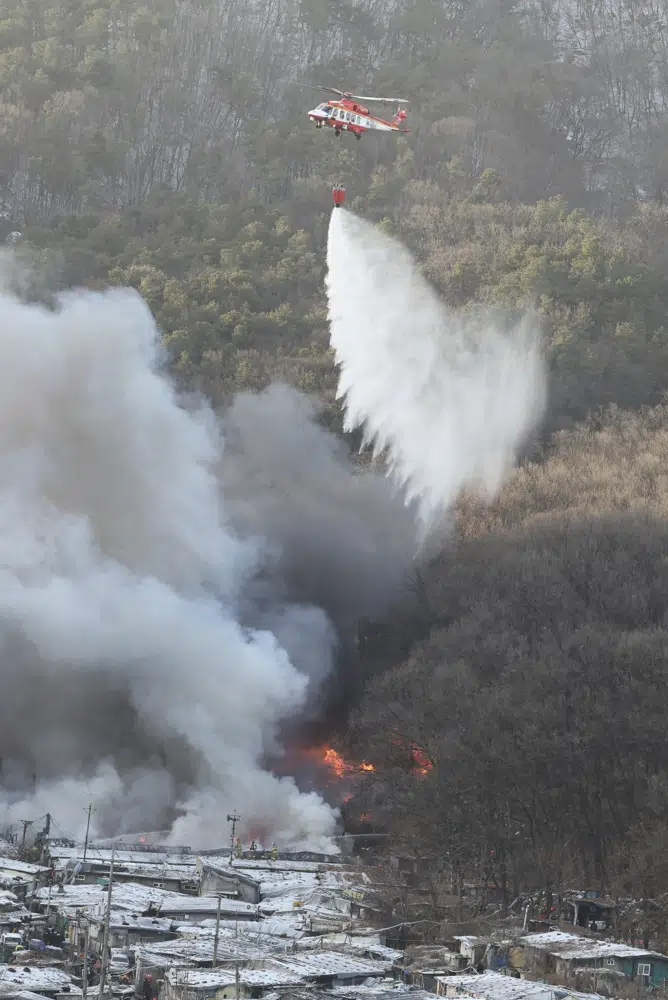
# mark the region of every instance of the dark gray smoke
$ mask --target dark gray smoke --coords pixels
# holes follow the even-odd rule
[[[415,553],[415,521],[399,496],[393,495],[383,474],[354,468],[344,443],[317,422],[318,410],[312,401],[286,385],[273,385],[260,394],[238,394],[224,419],[225,450],[221,476],[226,509],[233,525],[245,535],[257,535],[274,547],[281,576],[294,594],[325,607],[338,625],[345,627],[362,617],[373,617],[384,612],[401,587]]]
[[[315,422],[309,403],[283,387],[235,400],[224,420],[225,447],[216,421],[206,405],[187,413],[157,369],[158,334],[147,307],[135,293],[125,292],[65,295],[54,312],[21,303],[9,294],[0,295],[0,736],[1,819],[6,822],[51,813],[71,835],[80,835],[86,820],[82,808],[94,799],[99,833],[169,827],[176,842],[216,846],[226,834],[226,814],[235,808],[242,815],[242,830],[289,846],[331,850],[336,816],[318,795],[300,793],[293,780],[276,778],[262,763],[277,752],[285,725],[320,710],[323,683],[351,640],[358,617],[378,615],[399,592],[413,553],[412,520],[381,478],[354,474],[342,447]]]
[[[343,442],[318,423],[318,412],[313,402],[286,385],[273,385],[260,394],[245,393],[237,396],[224,418],[225,451],[221,471],[226,510],[232,524],[242,535],[262,537],[269,549],[265,572],[252,592],[254,623],[280,635],[293,662],[319,682],[331,675],[325,658],[314,661],[309,640],[311,612],[303,610],[303,602],[325,609],[336,631],[334,642],[339,668],[334,676],[339,687],[355,679],[344,674],[355,671],[355,633],[360,620],[381,618],[405,588],[416,552],[415,519],[399,497],[392,493],[385,476],[355,468]],[[282,609],[282,601],[300,605],[301,627],[286,629]]]

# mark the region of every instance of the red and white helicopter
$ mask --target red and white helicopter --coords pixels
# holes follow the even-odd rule
[[[338,95],[337,99],[330,99],[308,112],[309,119],[315,123],[318,129],[325,125],[333,128],[336,135],[340,136],[342,131],[352,132],[359,141],[365,131],[378,131],[408,133],[409,129],[401,127],[401,123],[407,118],[407,111],[400,107],[392,118],[387,120],[371,114],[362,102],[393,103],[399,105],[410,103],[406,99],[365,97],[327,87],[308,87]]]

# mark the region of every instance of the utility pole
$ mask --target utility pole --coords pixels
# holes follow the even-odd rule
[[[220,920],[221,908],[221,894],[218,895],[217,907],[216,922],[213,953],[213,967],[215,968],[217,963],[217,959],[219,939]]]
[[[237,816],[234,810],[232,815],[227,814],[227,821],[232,824],[231,837],[230,866],[234,856],[234,849],[235,835],[236,825],[239,821],[241,817]]]
[[[110,919],[112,895],[114,856],[115,845],[112,845],[112,850],[110,866],[109,880],[104,929],[102,951],[101,974],[99,986],[99,1000],[103,1000],[104,992],[106,984],[106,977],[108,961],[108,955],[110,931]]]
[[[84,950],[83,961],[82,982],[83,1000],[87,1000],[88,976],[88,959],[89,937],[89,925],[87,920],[85,931]]]
[[[27,820],[21,820],[23,827],[22,837],[21,844],[21,849],[23,849],[25,845],[26,836],[27,832],[27,828],[32,825],[33,821]]]
[[[90,826],[91,816],[94,811],[91,802],[87,810],[85,810],[87,813],[87,824],[84,847],[83,855],[82,859],[84,863],[86,860]]]

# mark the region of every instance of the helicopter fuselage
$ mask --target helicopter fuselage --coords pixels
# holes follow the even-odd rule
[[[398,110],[393,118],[389,120],[385,120],[370,114],[367,108],[352,99],[344,98],[340,100],[332,100],[325,102],[308,112],[309,117],[320,129],[324,124],[333,128],[338,135],[342,131],[353,132],[358,140],[365,131],[407,132],[410,130],[400,127],[400,123],[406,118],[406,113],[403,109]]]

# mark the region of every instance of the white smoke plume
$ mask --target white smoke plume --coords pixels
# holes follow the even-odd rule
[[[239,616],[246,587],[263,559],[262,542],[244,540],[227,525],[216,469],[223,449],[214,418],[205,406],[187,413],[158,369],[158,334],[146,304],[132,291],[63,295],[54,311],[21,303],[6,292],[0,294],[0,739],[2,794],[0,820],[9,821],[49,811],[74,837],[82,830],[82,808],[94,797],[100,825],[142,823],[141,829],[165,829],[165,818],[177,803],[173,839],[203,847],[227,842],[226,813],[235,809],[242,815],[242,831],[278,840],[285,847],[334,850],[335,813],[317,794],[301,794],[292,779],[279,779],[261,767],[264,754],[273,750],[281,721],[297,714],[308,699],[309,682],[268,627],[246,628]],[[281,608],[281,629],[288,638],[291,613],[299,629],[307,619],[312,648],[300,655],[331,657],[331,622],[319,608]]]
[[[333,209],[329,228],[327,284],[332,343],[340,369],[338,396],[344,400],[346,430],[363,429],[364,444],[373,444],[374,455],[385,454],[391,474],[410,500],[416,500],[425,531],[450,510],[462,488],[473,488],[489,496],[497,492],[527,437],[543,416],[546,397],[546,378],[538,340],[529,317],[505,332],[489,314],[450,311],[422,276],[407,249],[375,227],[343,209]]]

